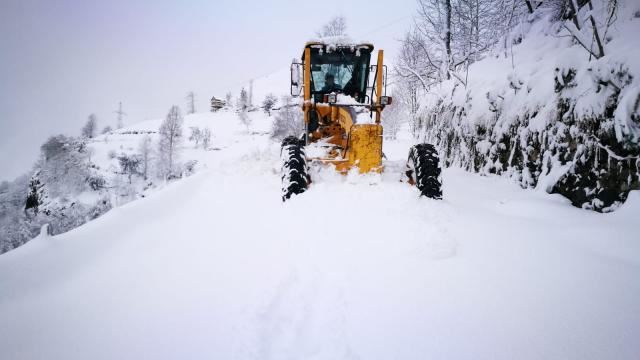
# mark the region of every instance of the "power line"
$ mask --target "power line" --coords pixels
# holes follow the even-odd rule
[[[411,17],[411,15],[408,15],[401,17],[394,20],[381,26],[369,31],[365,33],[360,35],[359,37],[362,37],[378,31],[384,29],[401,21]]]

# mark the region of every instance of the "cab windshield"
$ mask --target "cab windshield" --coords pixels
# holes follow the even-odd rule
[[[326,53],[325,49],[311,48],[311,89],[315,102],[322,102],[324,94],[333,92],[342,93],[353,97],[359,102],[364,102],[367,84],[367,79],[370,57],[370,49],[361,49],[358,51],[353,51],[349,48],[338,48]]]

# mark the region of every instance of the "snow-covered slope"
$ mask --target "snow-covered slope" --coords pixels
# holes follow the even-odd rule
[[[238,116],[233,110],[225,109],[215,113],[198,113],[184,116],[182,140],[180,147],[178,162],[195,161],[204,162],[207,158],[207,152],[217,150],[237,141],[236,134],[249,131],[238,121]],[[111,173],[119,171],[118,158],[111,158],[108,153],[122,153],[130,155],[135,154],[139,151],[138,146],[142,137],[149,135],[155,148],[158,137],[158,131],[163,119],[155,119],[140,122],[119,130],[115,130],[107,134],[100,135],[90,141],[88,145],[92,150],[92,156],[91,161],[102,169],[107,170]],[[212,131],[210,149],[204,149],[188,139],[190,135],[190,130],[193,126],[202,129],[208,129]],[[261,132],[269,132],[271,119],[261,112],[252,112],[248,114],[253,119],[250,131]]]
[[[576,206],[603,212],[613,211],[626,200],[628,191],[640,189],[640,87],[638,79],[640,72],[640,38],[636,35],[640,29],[640,8],[637,1],[621,1],[616,21],[607,34],[606,55],[596,60],[570,37],[551,11],[543,7],[514,29],[493,53],[470,66],[464,85],[456,79],[446,81],[431,89],[427,97],[423,116],[426,138],[439,145],[445,161],[475,172],[505,174],[526,187],[533,187],[566,196]]]
[[[159,129],[164,119],[148,120],[90,138],[73,137],[62,135],[52,136],[42,147],[42,158],[34,164],[31,173],[9,184],[1,184],[0,195],[0,254],[20,246],[39,234],[43,225],[48,224],[49,231],[54,234],[66,232],[100,216],[112,208],[146,196],[164,187],[166,176],[170,181],[193,174],[206,166],[207,153],[218,151],[236,141],[235,132],[253,132],[263,134],[271,130],[273,118],[260,111],[248,112],[250,130],[238,121],[238,116],[232,109],[226,108],[216,113],[198,113],[184,116],[182,135],[174,158],[175,162],[170,177],[166,173],[159,150]],[[192,134],[201,134],[198,139]]]
[[[117,208],[79,228],[55,237],[42,236],[0,257],[0,351],[5,359],[203,359],[559,359],[636,359],[640,351],[640,245],[636,236],[640,197],[637,191],[615,214],[598,214],[574,208],[561,196],[525,190],[499,177],[482,177],[454,169],[444,170],[444,201],[419,198],[416,190],[398,181],[399,174],[391,172],[381,177],[324,177],[307,192],[286,203],[280,202],[279,146],[258,131],[248,132],[232,113],[195,116],[212,128],[218,150],[199,153],[202,170],[190,177],[167,185],[163,190]],[[385,152],[391,161],[405,158],[409,140],[385,143]],[[255,113],[254,127],[267,127],[270,119]]]

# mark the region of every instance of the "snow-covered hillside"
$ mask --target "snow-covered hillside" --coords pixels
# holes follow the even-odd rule
[[[44,224],[48,224],[49,231],[55,234],[63,233],[100,216],[112,208],[146,196],[163,188],[167,182],[161,168],[160,137],[159,130],[164,119],[145,121],[89,138],[79,138],[62,135],[52,136],[41,148],[42,157],[33,167],[31,173],[0,189],[0,253],[8,251],[21,245],[37,235]],[[251,112],[246,116],[251,124],[250,130],[240,123],[234,110],[226,108],[216,113],[191,114],[184,117],[182,132],[175,156],[175,166],[170,181],[193,174],[207,165],[202,160],[210,152],[220,151],[231,141],[237,141],[211,130],[214,125],[218,128],[222,126],[239,131],[265,133],[271,130],[272,118],[260,111]],[[206,144],[202,135],[197,141],[193,135],[195,130],[199,134],[209,133]]]
[[[188,116],[185,122],[210,127],[214,135],[212,150],[183,155],[200,161],[197,173],[114,209],[99,218],[60,236],[42,236],[0,257],[0,352],[5,359],[203,359],[636,359],[640,353],[640,246],[635,225],[640,208],[640,193],[631,191],[628,201],[616,213],[600,214],[573,208],[563,196],[522,189],[506,179],[493,176],[482,177],[453,168],[444,171],[444,201],[419,198],[416,189],[398,181],[400,176],[391,169],[382,176],[323,176],[307,192],[283,204],[280,199],[279,147],[265,132],[271,119],[257,112],[250,131],[240,124],[234,112]],[[411,139],[399,135],[399,140],[384,143],[389,162],[405,160]],[[157,129],[157,121],[133,126],[130,130]],[[95,156],[108,162],[108,154],[97,143]],[[124,136],[111,135],[108,142],[122,141],[126,151]]]

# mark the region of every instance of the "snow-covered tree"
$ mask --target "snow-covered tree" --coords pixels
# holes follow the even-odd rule
[[[19,211],[21,212],[24,208],[26,195],[28,189],[29,175],[23,175],[12,181],[3,181],[0,187],[0,219],[13,212]]]
[[[25,202],[29,186],[29,175],[23,175],[12,181],[4,181],[0,186],[0,254],[13,249],[25,243],[35,235],[32,231],[36,230],[33,225],[30,225],[25,214]]]
[[[245,110],[238,112],[238,117],[240,121],[247,129],[248,132],[250,126],[252,122],[252,118],[251,118],[246,110]]]
[[[202,133],[199,127],[190,127],[190,132],[189,141],[191,141],[195,143],[195,147],[197,148],[198,147],[200,142],[202,139]]]
[[[243,88],[242,88],[239,95],[237,102],[236,107],[238,111],[244,111],[248,110],[249,106],[249,96],[247,91]]]
[[[87,121],[83,127],[81,132],[83,137],[86,138],[94,138],[97,132],[97,116],[94,114],[90,114]]]
[[[249,95],[246,90],[242,88],[237,101],[236,108],[240,122],[247,127],[247,131],[248,130],[252,120],[248,114],[250,106],[249,101]]]
[[[60,196],[78,193],[86,189],[87,185],[88,173],[89,167],[87,162],[88,158],[88,153],[86,145],[83,141],[62,135],[57,135],[49,138],[41,147],[41,151],[42,155],[36,166],[40,169],[40,181],[45,184],[52,197]]]
[[[140,141],[138,148],[138,154],[141,161],[141,173],[144,179],[147,180],[150,166],[152,158],[152,143],[151,139],[149,135],[145,135]]]
[[[101,133],[102,134],[106,134],[112,131],[112,127],[108,125],[104,127]]]
[[[6,180],[2,180],[4,181],[0,182],[0,194],[1,194],[7,191],[9,187],[9,182]]]
[[[118,160],[122,173],[127,176],[129,184],[133,183],[132,182],[132,176],[139,174],[139,168],[142,162],[141,158],[137,155],[128,155],[124,153],[118,156]]]
[[[158,152],[159,158],[159,165],[161,174],[165,179],[174,175],[174,171],[176,170],[176,162],[179,152],[179,148],[182,138],[182,129],[183,119],[179,107],[174,105],[170,109],[166,118],[161,125],[159,131],[159,137],[160,135]]]
[[[298,136],[304,132],[303,114],[298,104],[295,104],[290,96],[284,96],[281,100],[282,105],[280,109],[276,114],[272,124],[271,137],[278,140],[281,140],[288,136]]]
[[[347,35],[346,31],[347,31],[346,19],[342,16],[336,16],[324,25],[323,25],[321,29],[316,32],[317,37],[338,37]]]
[[[228,107],[232,107],[232,104],[233,96],[231,92],[227,92],[225,96],[225,106]]]
[[[204,128],[201,133],[202,134],[202,138],[201,138],[203,149],[208,149],[211,142],[211,138],[212,134],[210,129],[208,128]]]
[[[28,189],[25,204],[25,212],[28,210],[32,210],[35,215],[37,215],[39,211],[40,206],[44,201],[46,197],[46,188],[45,190],[44,185],[40,180],[41,170],[37,170],[30,178],[28,184]]]
[[[277,97],[273,94],[268,94],[263,101],[262,106],[262,107],[266,113],[270,116],[271,115],[271,111],[276,104],[277,102]]]

